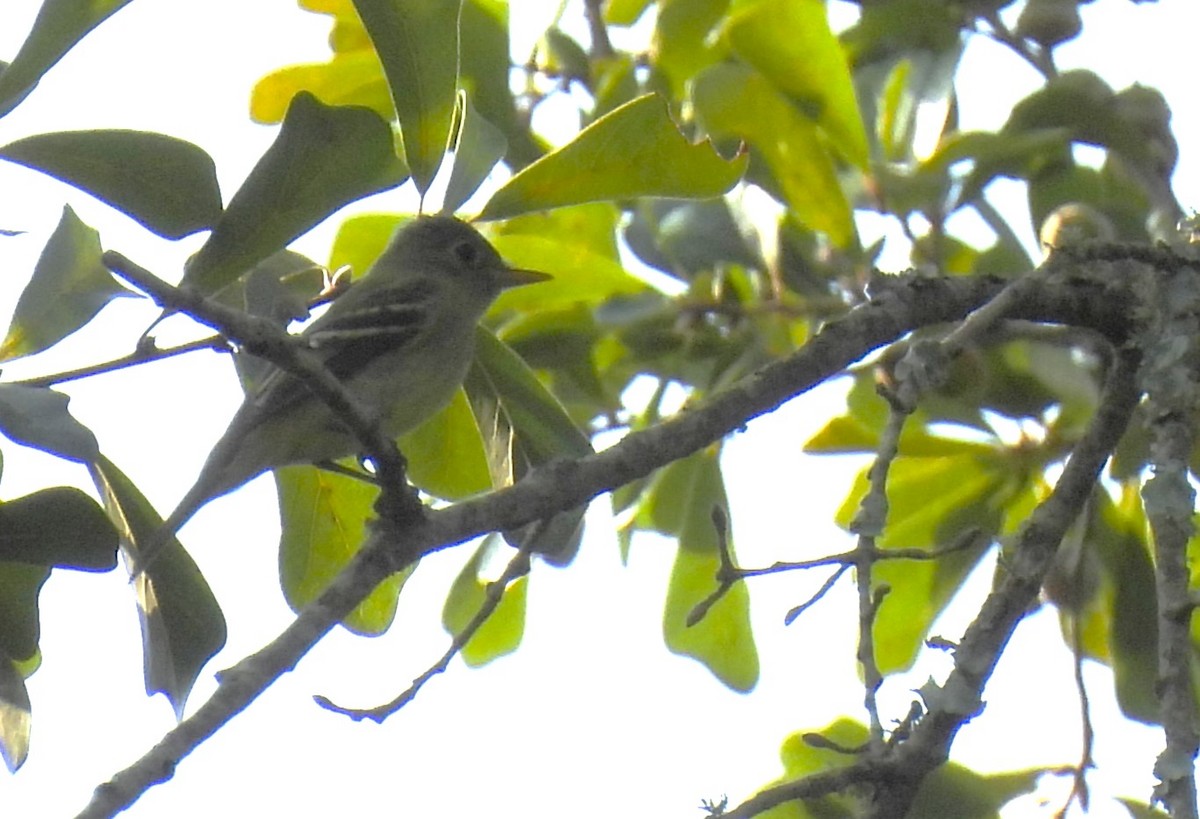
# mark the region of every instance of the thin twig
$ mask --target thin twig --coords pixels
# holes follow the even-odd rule
[[[998,12],[993,10],[981,16],[988,23],[989,31],[985,34],[995,41],[1007,46],[1016,54],[1027,62],[1047,80],[1055,78],[1058,73],[1053,60],[1053,53],[1048,49],[1036,48],[1010,30],[1000,17]]]
[[[454,636],[449,647],[441,657],[414,680],[411,686],[395,698],[387,703],[368,709],[354,709],[337,705],[328,698],[321,695],[314,695],[314,701],[323,708],[349,717],[357,721],[367,719],[380,723],[412,701],[422,688],[432,679],[446,670],[453,658],[457,656],[495,611],[502,601],[504,593],[513,581],[529,573],[530,569],[530,552],[523,548],[510,560],[501,576],[487,585],[483,602],[477,612],[461,631]]]
[[[841,565],[824,581],[819,589],[807,600],[789,610],[784,616],[784,625],[790,625],[802,614],[826,595],[836,583],[850,568],[852,564],[847,562]]]
[[[222,335],[212,335],[201,339],[166,348],[151,347],[146,349],[139,348],[130,354],[106,361],[70,370],[14,381],[8,383],[25,386],[46,387],[116,371],[129,367],[163,360],[183,354],[200,350],[211,350],[219,352],[229,352],[230,348],[227,340]]]
[[[607,59],[613,57],[615,53],[607,32],[603,10],[604,0],[585,0],[585,14],[589,28],[591,43],[591,57],[595,59]]]

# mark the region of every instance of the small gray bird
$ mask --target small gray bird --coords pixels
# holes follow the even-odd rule
[[[446,405],[464,379],[473,357],[476,325],[502,289],[549,280],[547,274],[511,268],[476,230],[452,216],[419,217],[402,226],[368,272],[299,335],[358,401],[382,414],[383,431],[392,438],[412,429]],[[163,544],[207,502],[237,488],[267,470],[292,464],[325,462],[361,452],[360,442],[301,381],[284,370],[272,368],[244,401],[206,461],[194,485],[141,550],[144,567]]]

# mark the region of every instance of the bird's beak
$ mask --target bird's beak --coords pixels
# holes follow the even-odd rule
[[[539,283],[551,280],[553,276],[537,271],[518,268],[506,268],[497,276],[498,285],[503,289],[519,286]]]

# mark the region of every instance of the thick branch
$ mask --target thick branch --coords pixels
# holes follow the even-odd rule
[[[982,692],[1014,630],[1036,600],[1059,543],[1084,506],[1108,458],[1126,428],[1140,396],[1135,381],[1137,354],[1125,349],[1117,356],[1092,424],[1071,455],[1051,495],[1033,513],[1020,534],[1007,571],[998,587],[989,595],[955,651],[955,667],[940,691],[942,701],[928,704],[931,711],[916,725],[909,740],[898,747],[890,785],[877,791],[873,817],[904,817],[924,777],[948,758],[950,746],[959,729],[982,707]]]
[[[490,531],[512,529],[577,506],[703,448],[843,370],[868,353],[918,327],[962,318],[1001,289],[1001,281],[984,279],[932,279],[903,275],[879,280],[874,300],[822,329],[799,353],[766,367],[713,397],[709,402],[646,430],[635,432],[602,453],[536,468],[516,485],[394,526],[381,527],[332,585],[268,646],[243,660],[225,674],[212,698],[165,736],[148,754],[98,788],[83,817],[110,816],[131,804],[149,787],[170,777],[175,765],[287,671],[384,578],[428,553],[457,544]],[[1087,325],[1119,340],[1127,333],[1126,302],[1096,282],[1074,287],[1049,283],[1013,305],[1012,317]]]

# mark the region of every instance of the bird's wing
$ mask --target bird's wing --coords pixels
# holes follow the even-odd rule
[[[414,342],[432,322],[431,303],[435,290],[434,284],[427,281],[408,281],[389,287],[373,288],[350,303],[340,304],[358,295],[353,288],[301,335],[321,357],[328,370],[340,381],[347,383],[378,356]],[[286,409],[298,401],[311,397],[308,388],[302,381],[286,371],[276,369],[262,382],[253,399],[261,417],[269,417],[273,412]]]

